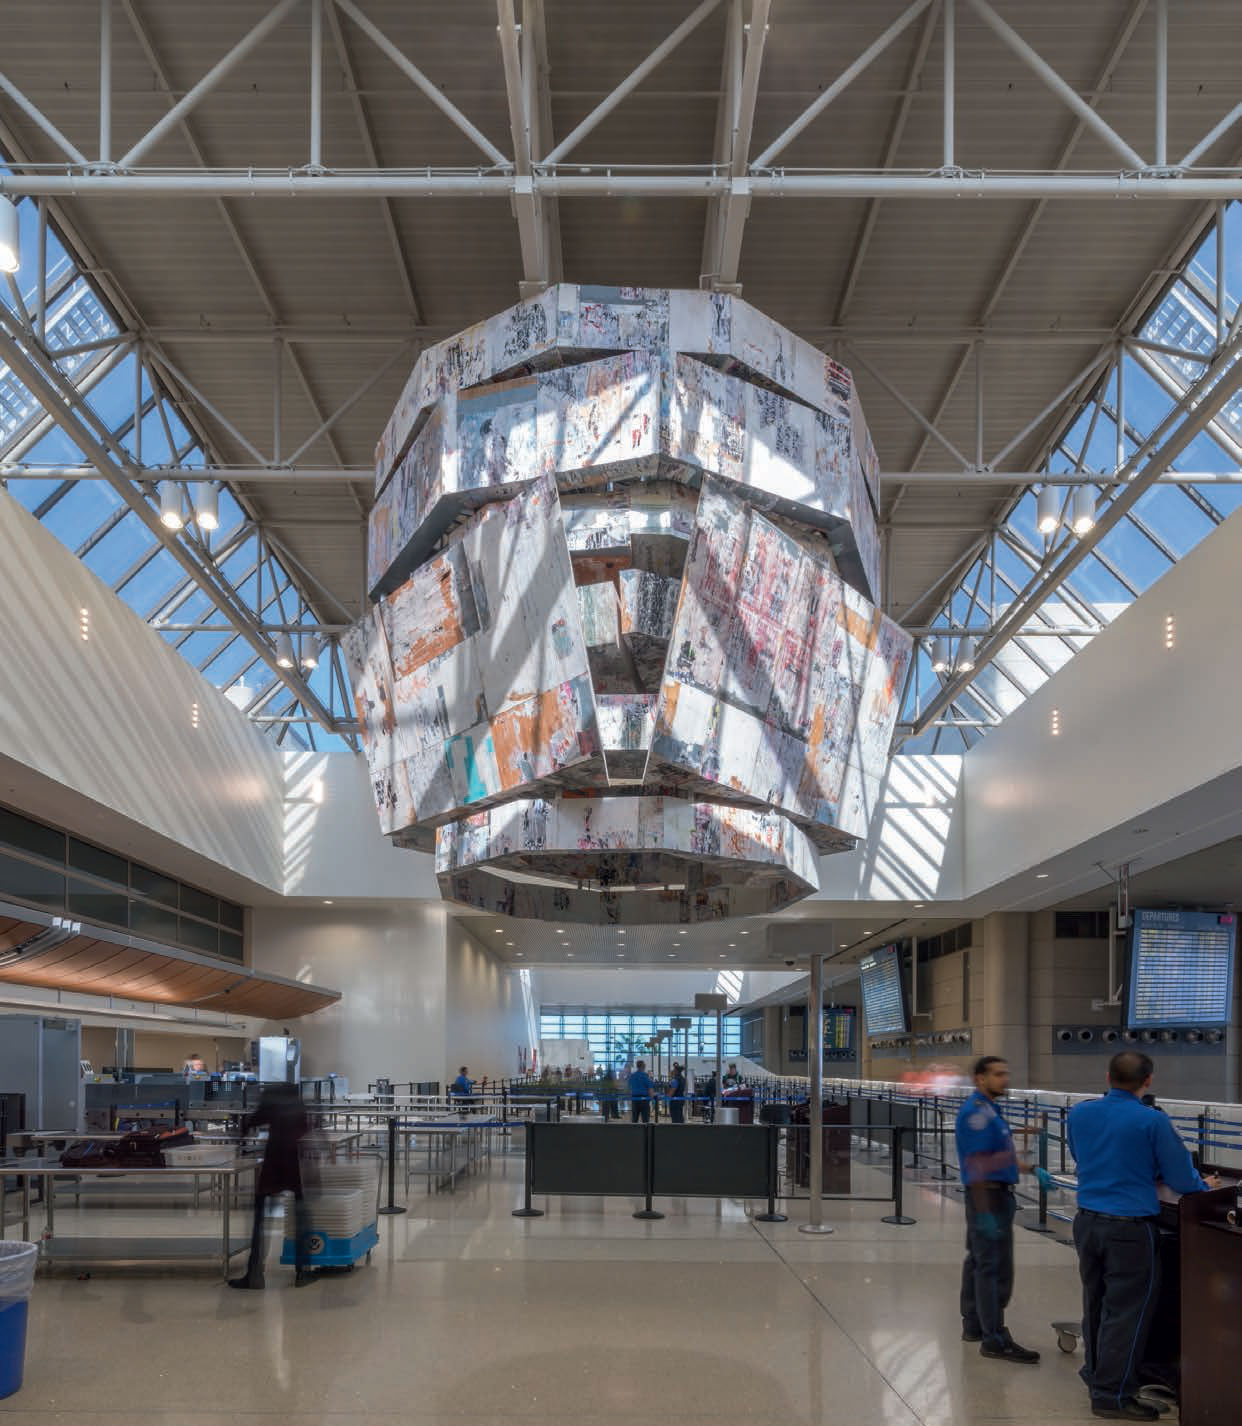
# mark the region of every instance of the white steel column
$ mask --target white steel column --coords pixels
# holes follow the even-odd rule
[[[1157,170],[1167,167],[1168,70],[1168,0],[1156,0],[1155,9],[1156,30],[1155,79],[1155,150],[1154,163]]]
[[[311,6],[310,50],[310,115],[309,164],[313,171],[322,168],[322,82],[323,76],[322,29],[323,25],[322,0],[310,0]]]
[[[799,1232],[824,1236],[833,1232],[833,1228],[823,1222],[823,1063],[824,1043],[823,1020],[823,985],[824,955],[817,952],[811,955],[807,1011],[807,1031],[810,1089],[809,1138],[810,1142],[808,1222],[799,1225]],[[831,940],[831,931],[825,933]]]
[[[111,163],[112,131],[112,0],[100,0],[99,162],[105,165]]]
[[[955,151],[955,51],[956,47],[955,0],[944,0],[943,61],[943,144],[942,165],[945,170],[956,168]]]

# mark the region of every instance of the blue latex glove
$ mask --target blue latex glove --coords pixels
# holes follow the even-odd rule
[[[1055,1181],[1050,1173],[1044,1167],[1036,1166],[1033,1171],[1035,1177],[1042,1188],[1049,1193],[1057,1191],[1059,1186]]]
[[[977,1215],[975,1220],[977,1229],[988,1239],[994,1241],[1002,1238],[1003,1232],[999,1218],[995,1213],[985,1212]]]

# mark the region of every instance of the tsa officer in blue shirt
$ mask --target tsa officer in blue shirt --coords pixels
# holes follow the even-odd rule
[[[1180,1195],[1210,1188],[1195,1169],[1190,1154],[1167,1115],[1140,1102],[1152,1081],[1154,1066],[1148,1055],[1128,1050],[1113,1056],[1108,1069],[1109,1091],[1104,1097],[1081,1102],[1070,1111],[1067,1128],[1069,1147],[1077,1165],[1078,1210],[1073,1226],[1083,1288],[1085,1365],[1081,1373],[1090,1390],[1093,1415],[1111,1419],[1156,1420],[1160,1412],[1137,1398],[1139,1371],[1160,1292],[1160,1255],[1156,1221],[1159,1215],[1158,1180]]]
[[[1039,1353],[1019,1346],[1010,1335],[1003,1319],[1013,1288],[1013,1226],[1015,1211],[1014,1190],[1020,1170],[1031,1167],[1018,1161],[1011,1130],[996,1105],[1007,1091],[1010,1077],[1007,1061],[997,1056],[983,1056],[974,1065],[975,1089],[962,1106],[956,1120],[956,1142],[962,1182],[966,1190],[967,1255],[963,1265],[960,1300],[964,1342],[979,1342],[982,1356],[1022,1364],[1038,1363]]]
[[[631,1104],[631,1119],[633,1123],[650,1123],[652,1083],[646,1071],[645,1060],[638,1059],[629,1077],[628,1087]]]

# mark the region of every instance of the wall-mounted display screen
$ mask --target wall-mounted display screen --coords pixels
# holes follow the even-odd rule
[[[855,1012],[853,1007],[833,1007],[824,1010],[824,1047],[826,1057],[837,1057],[851,1055],[854,1048],[854,1032]]]
[[[1130,939],[1126,1009],[1129,1028],[1228,1025],[1230,1017],[1236,938],[1235,917],[1231,914],[1154,910],[1135,910]]]
[[[865,1030],[869,1037],[907,1033],[909,1028],[902,977],[900,955],[896,946],[888,946],[867,955],[859,962]]]

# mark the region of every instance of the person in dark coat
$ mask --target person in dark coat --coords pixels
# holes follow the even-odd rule
[[[295,1202],[296,1254],[295,1286],[305,1286],[318,1280],[318,1274],[310,1267],[307,1246],[309,1232],[298,1147],[309,1132],[309,1120],[296,1085],[271,1085],[264,1088],[257,1108],[243,1122],[243,1134],[264,1126],[268,1131],[265,1151],[255,1184],[254,1215],[249,1261],[245,1275],[229,1281],[231,1288],[258,1290],[264,1289],[264,1215],[269,1199],[292,1192]]]
[[[685,1123],[686,1081],[685,1069],[677,1062],[672,1064],[672,1076],[669,1089],[669,1100],[670,1122],[675,1123]]]

